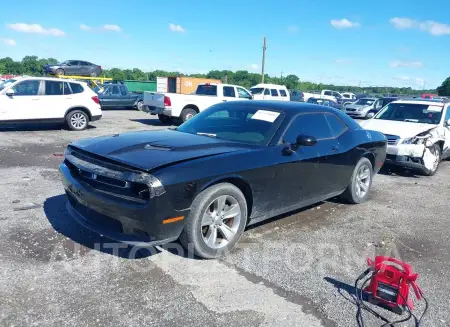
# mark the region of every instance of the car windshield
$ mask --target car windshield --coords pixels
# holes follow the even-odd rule
[[[17,81],[16,79],[10,79],[0,82],[0,91]]]
[[[315,98],[309,98],[307,102],[309,103],[318,104],[323,104],[324,102],[324,100]]]
[[[439,124],[442,116],[443,106],[441,105],[416,104],[398,103],[390,103],[381,111],[373,118],[377,119],[399,121],[411,122],[418,123],[435,124]]]
[[[367,106],[371,105],[376,101],[373,99],[365,99],[364,98],[357,100],[355,103],[355,105],[367,105]]]
[[[217,96],[217,85],[203,84],[205,85],[198,85],[195,94],[198,95]]]
[[[192,134],[202,135],[206,137],[212,137],[223,140],[239,142],[256,145],[266,145],[273,136],[282,120],[284,116],[283,112],[272,110],[265,110],[258,108],[246,106],[232,106],[225,104],[217,104],[198,114],[178,127],[176,131]]]
[[[251,88],[249,91],[254,95],[258,94],[262,94],[264,92],[264,88]]]

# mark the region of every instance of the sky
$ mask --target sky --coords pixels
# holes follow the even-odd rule
[[[139,68],[146,71],[159,69],[187,73],[205,73],[213,69],[261,71],[263,36],[267,38],[265,71],[272,76],[295,74],[303,81],[330,83],[338,85],[385,86],[408,86],[419,89],[438,87],[450,74],[450,0],[386,0],[368,1],[302,0],[188,1],[172,0],[165,2],[150,0],[105,1],[79,0],[75,1],[27,0],[9,3],[10,10],[0,10],[0,58],[8,56],[18,60],[27,55],[55,58],[59,60],[77,59],[93,62],[105,68]]]

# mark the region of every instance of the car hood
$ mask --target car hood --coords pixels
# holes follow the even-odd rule
[[[413,137],[421,133],[434,128],[438,126],[438,125],[418,123],[397,121],[393,121],[378,119],[370,119],[363,122],[361,122],[361,126],[366,129],[371,130],[378,131],[384,134],[392,135],[396,135],[403,139]]]
[[[159,167],[166,166],[185,161],[234,152],[250,151],[258,149],[260,147],[217,139],[210,137],[186,133],[170,130],[162,130],[160,131],[152,131],[132,132],[107,136],[79,140],[71,143],[72,147],[78,148],[93,154],[105,157],[142,170],[149,171],[153,170]]]

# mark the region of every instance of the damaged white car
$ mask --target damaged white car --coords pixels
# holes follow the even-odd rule
[[[407,100],[405,99],[392,102],[386,106],[371,119],[360,123],[364,128],[381,132],[387,137],[387,153],[386,164],[391,164],[401,166],[412,169],[422,174],[430,176],[435,174],[442,159],[450,158],[450,114],[449,103],[435,101],[433,100]]]

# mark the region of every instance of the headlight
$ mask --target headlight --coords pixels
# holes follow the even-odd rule
[[[149,186],[150,194],[150,198],[152,198],[156,196],[159,196],[165,193],[165,189],[161,181],[154,176],[146,173],[144,173],[138,174],[134,173],[130,176],[130,180],[137,183],[141,183],[145,184]]]
[[[417,137],[408,138],[403,140],[402,143],[403,144],[415,144],[419,145],[424,143],[424,142],[427,137],[419,137],[415,136]]]

